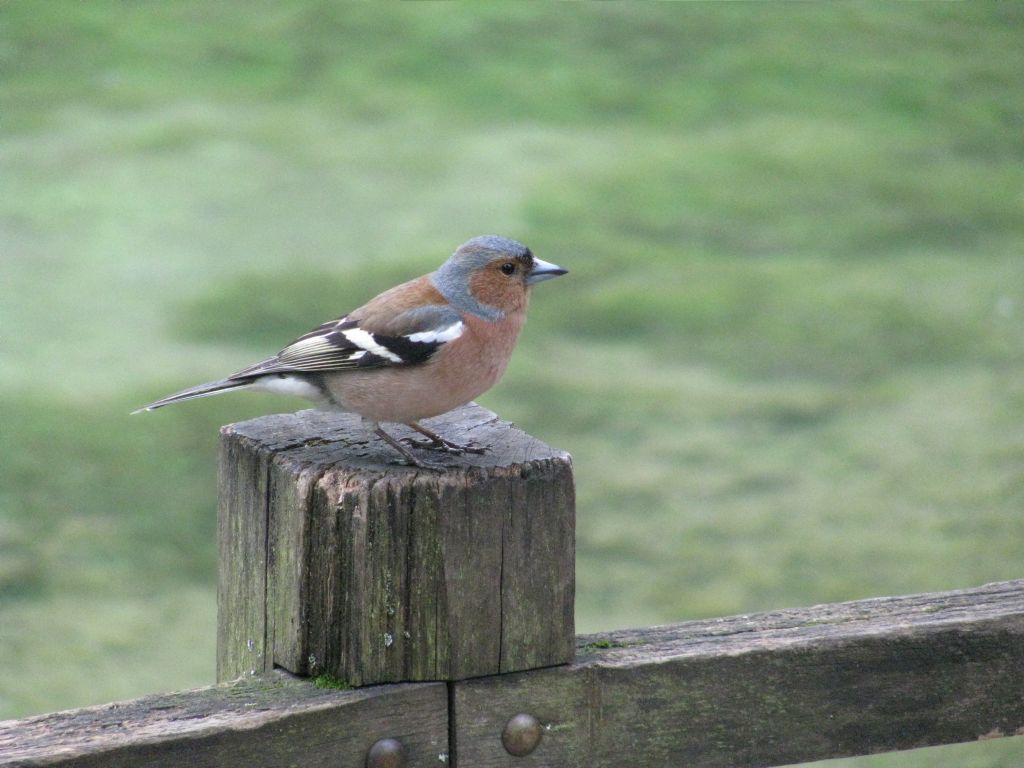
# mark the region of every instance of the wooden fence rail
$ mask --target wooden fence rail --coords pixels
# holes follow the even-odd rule
[[[613,766],[766,766],[1024,734],[1024,579],[960,591],[878,599],[579,637],[574,664],[450,683],[395,684],[350,690],[320,690],[311,682],[277,673],[190,691],[0,723],[0,766],[225,766],[290,766],[364,768],[370,748],[379,740],[394,739],[404,744],[407,766],[563,766],[574,768]],[[541,727],[539,743],[531,754],[518,758],[507,753],[501,734],[518,713],[536,718]]]
[[[351,425],[316,414],[263,418],[222,432],[219,674],[241,679],[202,689],[0,723],[0,766],[248,766],[398,768],[418,766],[592,768],[619,766],[766,766],[1024,734],[1024,579],[960,591],[878,599],[578,637],[571,643],[573,511],[570,461],[474,406],[450,417],[444,426],[489,446],[488,454],[440,474],[388,468],[374,446],[352,439]],[[344,676],[365,686],[339,690]]]

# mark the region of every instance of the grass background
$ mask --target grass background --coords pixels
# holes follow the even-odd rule
[[[575,456],[578,477],[578,626],[588,631],[880,595],[963,587],[1020,576],[1024,552],[1024,4],[632,5],[347,5],[307,1],[137,4],[35,0],[0,4],[0,718],[209,683],[214,676],[214,455],[218,425],[302,404],[249,393],[130,418],[128,411],[169,391],[237,369],[398,281],[435,268],[460,241],[488,231],[514,236],[573,274],[537,290],[527,330],[504,382],[480,402]],[[1021,738],[842,762],[853,766],[1018,766],[1024,757]]]

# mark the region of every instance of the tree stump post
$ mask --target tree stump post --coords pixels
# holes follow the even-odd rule
[[[396,464],[397,454],[362,428],[357,416],[313,411],[264,417],[222,428],[220,470],[217,677],[222,681],[282,668],[299,675],[332,675],[354,686],[403,681],[453,680],[568,663],[574,659],[574,485],[570,455],[551,448],[477,405],[470,405],[425,423],[449,439],[485,446],[485,455],[429,455],[445,465],[443,470],[422,470]]]

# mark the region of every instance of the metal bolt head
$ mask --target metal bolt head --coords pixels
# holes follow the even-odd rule
[[[511,718],[506,725],[502,734],[502,742],[507,752],[511,755],[521,757],[528,755],[534,751],[540,742],[543,732],[543,728],[540,722],[530,714],[520,713]]]
[[[401,742],[392,738],[387,738],[376,741],[367,753],[366,768],[403,768],[406,764],[406,754],[405,749]]]

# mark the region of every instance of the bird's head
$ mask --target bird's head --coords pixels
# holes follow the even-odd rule
[[[530,287],[539,282],[565,274],[567,270],[535,257],[525,245],[502,236],[488,235],[474,238],[462,244],[454,253],[432,276],[433,285],[456,309],[491,320],[497,320],[511,312],[526,310]]]

